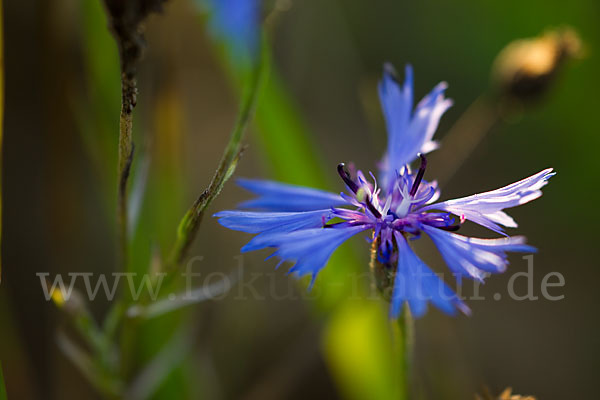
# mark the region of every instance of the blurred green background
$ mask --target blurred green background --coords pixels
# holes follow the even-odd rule
[[[558,171],[538,201],[510,212],[520,224],[518,231],[540,250],[535,258],[534,287],[538,296],[543,275],[556,270],[565,276],[564,301],[493,300],[492,294],[505,293],[510,274],[492,277],[479,291],[487,300],[469,302],[474,316],[450,318],[433,309],[416,324],[415,390],[424,398],[467,399],[487,384],[495,393],[508,386],[543,399],[592,398],[597,392],[596,379],[600,356],[596,288],[599,277],[596,208],[600,114],[599,88],[600,3],[595,0],[560,2],[511,0],[500,2],[296,0],[281,15],[271,36],[274,62],[310,137],[304,138],[314,171],[322,175],[316,184],[334,191],[343,190],[335,175],[336,164],[353,160],[362,170],[374,169],[385,145],[385,132],[375,91],[383,62],[392,61],[400,71],[407,61],[414,66],[416,98],[424,96],[440,79],[449,82],[448,96],[456,102],[443,118],[436,136],[440,140],[467,107],[489,87],[491,65],[498,52],[511,40],[538,35],[547,28],[569,25],[578,31],[586,46],[586,59],[568,64],[552,89],[540,103],[493,130],[443,189],[442,199],[493,189],[551,166]],[[0,355],[9,398],[95,398],[96,394],[56,346],[56,331],[66,325],[65,317],[44,299],[36,272],[114,272],[116,259],[115,192],[117,129],[120,91],[117,53],[98,0],[5,3],[5,53],[6,95],[4,165],[3,277],[0,289]],[[191,338],[184,359],[156,396],[168,398],[253,399],[358,398],[331,357],[340,342],[348,360],[366,358],[364,340],[378,341],[380,337],[337,329],[328,311],[314,311],[323,292],[309,296],[261,253],[243,255],[245,275],[259,274],[255,286],[264,299],[236,300],[236,289],[222,299],[204,303],[145,327],[137,349],[140,362],[160,349],[154,347],[170,334],[165,324],[192,320]],[[226,143],[237,111],[236,91],[220,64],[194,3],[181,0],[168,3],[162,16],[153,16],[147,23],[148,49],[139,71],[140,93],[134,121],[137,147],[137,174],[148,159],[148,185],[133,246],[143,269],[153,249],[166,254],[180,217],[210,179]],[[231,272],[247,235],[226,230],[206,217],[192,252],[205,258],[197,268],[203,272]],[[261,119],[244,139],[249,145],[235,175],[280,178],[305,184],[311,175],[296,164],[280,165],[260,134]],[[210,210],[230,209],[249,196],[230,182]],[[367,270],[368,244],[357,238],[346,247]],[[305,152],[282,131],[277,141],[283,154]],[[99,319],[109,307],[103,299],[90,304]],[[510,270],[525,271],[527,262],[514,255]],[[349,308],[336,318],[361,318],[361,310]],[[278,294],[292,289],[296,298],[279,299],[270,292],[274,287]],[[421,254],[433,249],[427,242],[417,244]],[[441,260],[431,257],[433,268],[443,271]],[[375,375],[374,385],[388,380]]]

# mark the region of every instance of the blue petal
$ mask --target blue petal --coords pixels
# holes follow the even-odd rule
[[[405,69],[405,81],[403,87],[396,81],[395,70],[391,64],[385,64],[383,78],[379,84],[379,96],[385,119],[388,133],[388,155],[394,157],[399,149],[401,149],[403,133],[407,130],[413,106],[413,73],[411,65],[407,65]]]
[[[503,234],[503,229],[500,225],[507,227],[517,227],[516,222],[501,210],[524,204],[537,198],[542,195],[541,188],[547,184],[549,178],[556,174],[550,168],[517,182],[499,189],[462,198],[447,201],[425,207],[423,210],[428,210],[433,209],[446,211],[456,215],[463,219],[467,219],[496,232]]]
[[[386,123],[388,134],[388,147],[382,163],[382,186],[388,189],[397,171],[405,165],[409,164],[416,158],[418,153],[426,153],[435,149],[437,145],[432,139],[441,117],[446,110],[451,106],[452,102],[443,96],[446,86],[445,82],[438,84],[417,106],[413,115],[413,87],[412,68],[407,64],[405,75],[405,82],[402,88],[395,79],[393,67],[389,64],[385,64],[383,78],[379,85],[379,95]]]
[[[251,233],[258,233],[266,231],[287,232],[300,229],[313,228],[319,227],[329,220],[332,213],[330,209],[305,212],[265,212],[243,211],[222,211],[213,215],[219,218],[220,224],[230,229]]]
[[[272,247],[277,249],[272,256],[278,256],[282,261],[292,261],[296,264],[290,269],[290,273],[293,273],[300,277],[308,274],[312,274],[312,279],[311,286],[317,274],[325,265],[334,251],[345,241],[354,235],[369,228],[366,224],[359,226],[349,226],[337,228],[327,228],[307,229],[284,233],[270,233],[266,232],[260,235],[264,239],[263,247]]]
[[[464,276],[483,281],[487,273],[500,273],[506,270],[508,263],[506,252],[520,252],[527,253],[536,252],[536,248],[525,244],[525,238],[520,236],[489,239],[471,238],[425,225],[422,226],[423,230],[428,234],[435,244],[448,266],[458,279]]]
[[[260,0],[195,0],[201,3],[206,2],[210,12],[209,27],[212,34],[219,40],[226,42],[231,55],[234,60],[239,62],[247,58],[252,58],[256,57],[259,42],[260,14]]]
[[[338,194],[305,187],[264,180],[238,179],[237,182],[243,188],[259,196],[255,199],[250,200],[242,203],[239,207],[246,208],[259,209],[269,211],[304,211],[319,210],[346,205],[348,203]]]
[[[446,284],[422,261],[414,253],[401,233],[394,232],[398,248],[398,263],[392,296],[392,304],[390,312],[390,318],[397,318],[400,314],[404,301],[408,302],[411,312],[416,318],[425,314],[427,309],[427,302],[431,301],[437,308],[450,315],[454,315],[457,309],[468,315],[471,311]]]

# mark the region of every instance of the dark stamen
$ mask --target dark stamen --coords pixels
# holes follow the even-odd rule
[[[439,227],[439,229],[446,231],[454,232],[459,230],[461,226],[459,225],[453,225],[449,226]]]
[[[372,214],[377,218],[379,218],[382,216],[380,212],[376,209],[372,203],[370,198],[368,198],[366,202],[367,207]]]
[[[423,154],[419,154],[419,156],[421,160],[421,164],[414,182],[410,191],[410,195],[413,196],[415,195],[418,189],[424,175],[426,167],[427,167],[427,160]]]
[[[357,183],[352,180],[349,173],[345,167],[345,163],[340,163],[337,167],[338,173],[348,187],[353,193],[357,194],[360,188]],[[376,218],[380,218],[382,215],[374,206],[371,202],[371,198],[370,197],[366,199],[366,205],[369,210]]]
[[[338,174],[339,174],[342,179],[351,191],[356,194],[359,190],[359,186],[351,179],[350,174],[347,170],[344,163],[340,163],[337,167]]]

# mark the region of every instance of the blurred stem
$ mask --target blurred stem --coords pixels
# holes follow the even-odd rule
[[[412,365],[414,349],[414,320],[407,305],[404,305],[403,311],[399,318],[392,325],[394,351],[397,356],[398,368],[401,380],[400,390],[402,399],[411,399]]]
[[[198,333],[198,327],[194,325],[180,327],[156,354],[152,360],[148,361],[141,371],[132,379],[125,393],[125,398],[132,400],[137,400],[150,399],[157,391],[167,378],[170,372],[188,356],[189,349],[193,348],[194,340]]]
[[[120,376],[122,376],[124,381],[128,382],[132,376],[134,363],[134,351],[137,338],[137,333],[139,326],[139,318],[128,318],[123,315],[123,324],[121,332],[119,347],[120,349]]]
[[[186,256],[190,246],[195,238],[206,209],[214,199],[218,196],[226,182],[234,172],[243,150],[241,141],[245,131],[252,117],[265,72],[263,57],[252,70],[249,86],[243,98],[237,120],[218,167],[209,185],[201,194],[186,213],[179,225],[176,240],[167,267],[171,271],[175,269],[182,263]]]
[[[455,175],[463,164],[491,130],[500,120],[499,105],[487,95],[481,95],[473,102],[454,124],[443,139],[443,148],[437,156],[439,161],[434,163],[442,167],[436,173],[437,180],[441,185],[447,184],[450,179]]]
[[[112,375],[105,373],[99,366],[87,353],[72,341],[60,330],[57,337],[58,346],[66,357],[76,366],[90,383],[107,399],[116,399],[121,398],[119,394],[122,389],[122,382]]]
[[[79,309],[74,316],[74,322],[77,329],[82,337],[87,340],[88,344],[92,348],[94,352],[99,353],[103,350],[107,350],[105,345],[103,333],[99,329],[96,323],[87,309]],[[97,354],[103,358],[108,355],[108,351],[103,354]]]
[[[0,243],[1,245],[2,225],[2,176],[3,132],[4,100],[4,66],[3,31],[3,7],[2,0],[0,0]],[[2,279],[2,263],[1,250],[0,253],[0,284]]]
[[[116,382],[118,378],[117,362],[115,349],[111,339],[100,330],[92,316],[86,310],[79,313],[75,318],[75,325],[81,336],[86,339],[93,352],[93,359],[99,375]]]
[[[392,321],[391,330],[392,328],[393,347],[398,373],[400,377],[400,399],[411,399],[412,364],[414,348],[414,320],[406,303],[400,316],[397,320]],[[374,236],[372,242],[370,257],[370,268],[373,281],[379,293],[386,301],[391,302],[394,282],[394,269],[388,264],[384,264],[378,261],[377,256],[379,242],[379,238]]]
[[[74,292],[68,297],[64,297],[63,292],[54,290],[52,294],[52,298],[57,308],[66,314],[77,332],[86,345],[87,351],[81,349],[73,344],[62,332],[59,336],[59,344],[61,349],[70,360],[81,369],[83,365],[87,369],[82,371],[94,385],[104,391],[105,387],[98,383],[109,381],[118,382],[117,361],[117,355],[111,339],[105,335],[103,331],[99,329],[98,325],[91,314],[82,297],[78,292]]]
[[[3,375],[2,366],[0,363],[0,400],[7,400],[7,396],[5,386]]]

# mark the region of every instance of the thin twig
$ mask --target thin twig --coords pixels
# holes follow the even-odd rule
[[[110,28],[117,43],[120,58],[121,80],[121,104],[119,128],[118,155],[118,192],[117,215],[119,238],[119,255],[122,269],[128,270],[128,216],[127,185],[134,154],[133,131],[133,110],[137,102],[137,66],[142,57],[145,46],[143,23],[152,12],[162,12],[162,6],[167,0],[104,0]],[[121,346],[121,368],[122,376],[127,377],[131,366],[133,362],[129,358],[131,350],[129,341],[134,337],[135,327],[132,323],[123,327],[123,334]],[[108,331],[112,334],[122,316],[125,309],[121,300],[114,305],[107,318],[109,322]]]
[[[218,167],[209,185],[200,195],[184,216],[178,227],[177,237],[167,267],[170,271],[176,268],[184,261],[190,246],[195,238],[206,209],[214,199],[218,196],[226,182],[233,173],[244,150],[241,141],[247,126],[252,116],[264,74],[264,63],[262,59],[254,69],[249,87],[243,99],[237,121]]]
[[[495,100],[485,95],[482,95],[473,102],[454,124],[443,139],[443,148],[436,154],[432,165],[436,165],[440,166],[435,175],[438,181],[442,186],[448,183],[464,163],[486,136],[499,121],[500,119],[499,107]]]

